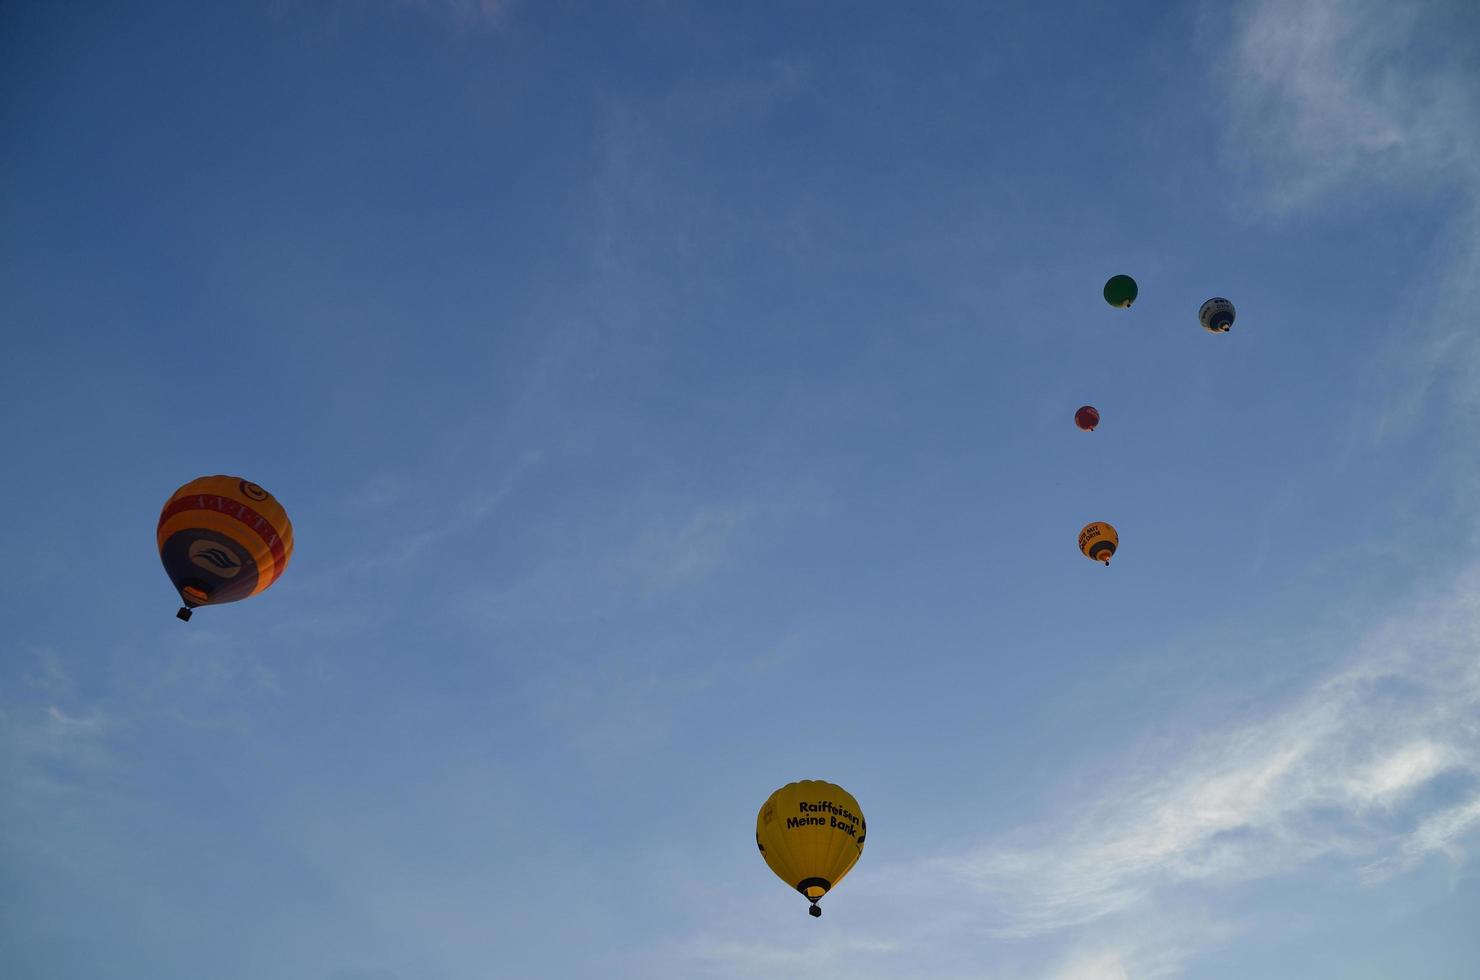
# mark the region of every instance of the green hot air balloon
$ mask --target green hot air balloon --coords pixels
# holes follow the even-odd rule
[[[1129,308],[1137,298],[1138,292],[1138,286],[1134,279],[1127,275],[1115,275],[1106,282],[1103,291],[1104,298],[1111,306],[1121,308]]]

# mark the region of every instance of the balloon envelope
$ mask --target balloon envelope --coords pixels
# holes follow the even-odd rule
[[[1075,424],[1081,431],[1093,431],[1099,422],[1100,416],[1096,408],[1087,405],[1079,408],[1075,414]]]
[[[859,858],[864,844],[866,824],[857,801],[841,787],[824,781],[804,780],[788,784],[772,793],[762,806],[757,817],[756,842],[767,864],[776,875],[811,901],[810,915],[820,915],[819,900],[845,876]]]
[[[1199,321],[1205,330],[1216,333],[1228,332],[1235,319],[1236,312],[1233,304],[1225,298],[1219,297],[1213,297],[1204,302],[1199,310]]]
[[[1090,522],[1082,528],[1078,539],[1080,551],[1092,560],[1101,561],[1108,566],[1111,557],[1118,548],[1118,534],[1113,526],[1105,522]]]
[[[178,616],[187,620],[193,607],[237,601],[267,589],[283,572],[293,551],[293,530],[284,508],[257,484],[235,476],[219,475],[199,478],[179,488],[164,505],[157,528],[157,543],[162,564],[185,604]]]
[[[1138,285],[1132,277],[1123,274],[1111,277],[1105,284],[1103,288],[1103,294],[1106,302],[1115,307],[1122,308],[1129,308],[1137,298],[1138,292]]]

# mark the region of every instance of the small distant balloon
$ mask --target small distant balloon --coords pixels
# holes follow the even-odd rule
[[[1086,405],[1079,408],[1076,412],[1074,418],[1076,426],[1082,431],[1089,432],[1094,430],[1100,421],[1100,415],[1097,409],[1092,406]]]
[[[1201,307],[1198,314],[1199,322],[1205,330],[1215,333],[1221,333],[1229,331],[1235,319],[1235,307],[1227,298],[1215,297],[1207,300]]]
[[[1078,538],[1079,548],[1084,555],[1092,560],[1100,561],[1109,566],[1111,558],[1118,548],[1118,534],[1113,526],[1105,522],[1090,522],[1083,527]]]
[[[1111,277],[1104,285],[1103,294],[1107,303],[1114,307],[1123,308],[1129,308],[1137,298],[1138,288],[1136,281],[1130,276],[1121,274]]]

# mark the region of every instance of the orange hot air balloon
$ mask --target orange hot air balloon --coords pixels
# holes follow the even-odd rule
[[[1074,417],[1076,426],[1082,431],[1093,431],[1096,427],[1100,420],[1100,414],[1094,406],[1084,405],[1077,410]]]
[[[1108,566],[1112,555],[1117,551],[1119,542],[1117,530],[1107,522],[1095,521],[1085,525],[1079,534],[1078,541],[1081,552],[1092,560],[1099,561]]]
[[[157,543],[162,564],[184,603],[176,617],[188,621],[194,607],[236,601],[262,592],[281,576],[293,551],[293,528],[283,507],[259,485],[235,476],[218,475],[198,478],[177,489],[163,508],[157,528]]]

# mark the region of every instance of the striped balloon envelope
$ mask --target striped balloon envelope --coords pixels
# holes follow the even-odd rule
[[[1114,527],[1107,522],[1095,521],[1085,525],[1079,534],[1078,541],[1080,549],[1085,556],[1108,566],[1112,557],[1118,549],[1118,533]]]
[[[293,529],[284,508],[259,485],[235,476],[216,475],[198,478],[177,489],[161,512],[156,535],[161,562],[185,604],[176,615],[187,622],[194,607],[236,601],[260,593],[271,585],[283,572],[293,551]]]

